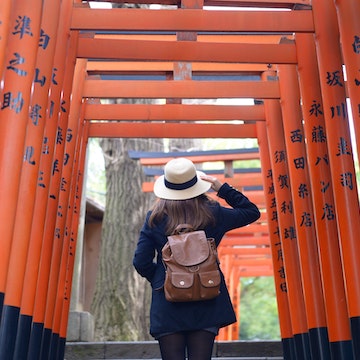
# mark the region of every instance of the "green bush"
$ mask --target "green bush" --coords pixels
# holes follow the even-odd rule
[[[239,339],[244,340],[280,340],[280,333],[277,306],[274,283],[274,279],[271,277],[257,277],[255,278],[241,278],[240,310],[239,320],[240,326],[240,330]]]

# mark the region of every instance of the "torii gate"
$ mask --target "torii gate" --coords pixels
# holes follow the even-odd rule
[[[171,9],[89,9],[87,2],[67,0],[2,0],[0,4],[0,69],[2,78],[0,100],[0,215],[1,221],[0,288],[1,298],[0,359],[40,359],[63,359],[64,352],[86,145],[88,137],[124,137],[257,138],[259,142],[281,331],[285,359],[360,359],[360,241],[359,199],[354,160],[360,153],[360,141],[352,148],[346,98],[350,100],[355,133],[360,139],[360,23],[358,19],[360,4],[358,0],[241,1],[209,0],[158,1]],[[185,105],[181,99],[214,99],[219,98],[256,98],[254,107]],[[99,100],[106,98],[138,98],[167,99],[164,105],[102,105]],[[245,11],[244,6],[253,6],[257,11]],[[150,0],[133,2],[151,5]],[[211,11],[206,6],[220,7]]]

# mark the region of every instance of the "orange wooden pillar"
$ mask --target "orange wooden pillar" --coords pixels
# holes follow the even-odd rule
[[[231,340],[239,340],[240,335],[241,313],[240,308],[241,310],[241,282],[240,271],[238,267],[234,267],[233,270],[233,302],[235,311],[238,317],[238,321],[235,323],[231,325]]]
[[[237,294],[239,279],[237,272],[237,270],[234,265],[235,260],[236,256],[235,254],[229,254],[230,257],[231,255],[231,268],[230,270],[228,286],[229,292],[235,312],[237,315],[239,317],[239,313],[240,311],[238,298]],[[230,325],[227,330],[227,339],[225,340],[238,340],[239,336],[238,331],[238,325],[239,319],[238,317],[238,321],[235,323]]]
[[[224,277],[227,284],[230,283],[230,277],[232,262],[231,255],[227,253],[226,253],[222,255],[221,252],[221,247],[220,249],[219,256],[220,260],[220,264],[223,274],[224,272]],[[219,328],[219,333],[217,337],[217,340],[221,341],[228,340],[229,336],[230,327],[225,327],[220,329]]]
[[[71,99],[67,136],[67,140],[65,146],[65,159],[62,174],[62,180],[63,186],[60,192],[59,201],[63,209],[62,216],[57,218],[56,228],[59,233],[60,237],[57,241],[62,247],[52,254],[59,257],[52,259],[49,288],[49,294],[55,293],[55,301],[52,305],[50,295],[48,299],[45,320],[45,328],[48,329],[47,324],[51,322],[52,336],[49,357],[50,359],[57,358],[58,354],[61,349],[60,343],[60,330],[62,310],[64,303],[64,296],[66,284],[66,277],[69,258],[69,249],[73,241],[72,224],[76,189],[77,185],[77,172],[79,149],[81,142],[79,138],[79,133],[82,133],[80,124],[81,118],[82,93],[86,72],[86,60],[78,58],[73,79],[73,90],[71,95]],[[57,285],[57,290],[51,291],[51,287]],[[77,37],[77,34],[72,35]]]
[[[2,318],[0,329],[0,358],[6,358],[7,354],[12,353],[13,339],[16,333],[16,327],[14,323],[18,316],[16,305],[12,306],[11,302],[13,298],[7,299],[7,304],[3,306],[4,297],[6,289],[8,272],[16,271],[16,267],[9,270],[10,257],[17,202],[18,198],[27,197],[26,193],[19,195],[20,177],[24,154],[24,145],[29,113],[29,109],[33,79],[35,71],[35,65],[39,39],[42,10],[42,0],[25,1],[12,1],[12,4],[7,45],[8,49],[5,60],[5,68],[2,80],[3,86],[1,95],[0,120],[0,200],[0,215],[1,219],[0,228],[1,237],[0,242],[0,286]]]
[[[360,224],[359,202],[356,178],[346,102],[345,85],[342,68],[342,58],[340,48],[339,32],[335,7],[333,1],[313,0],[314,23],[316,34],[316,45],[321,87],[323,99],[324,115],[328,140],[329,159],[334,189],[334,196],[340,240],[348,307],[352,331],[352,337],[356,358],[360,358],[360,273],[359,269],[360,257],[360,244],[359,240]]]
[[[65,353],[66,339],[68,323],[70,305],[75,259],[75,254],[77,246],[79,223],[81,215],[81,199],[83,195],[84,172],[85,167],[87,146],[88,141],[87,132],[87,127],[83,119],[83,111],[82,111],[80,120],[79,139],[76,159],[77,159],[75,172],[76,178],[74,182],[73,195],[73,203],[72,207],[73,211],[71,218],[69,221],[69,244],[67,258],[66,273],[61,314],[59,337],[60,335],[58,354],[58,359],[63,359]],[[84,110],[84,104],[82,104],[82,110]]]
[[[302,121],[302,113],[300,105],[300,95],[296,65],[278,65],[278,69],[285,140],[290,178],[292,199],[300,259],[306,311],[310,340],[311,356],[315,359],[329,359],[330,353],[324,304],[315,225],[313,211],[311,185],[309,176],[307,155],[305,145],[305,136]]]
[[[337,11],[337,17],[339,25],[342,52],[347,74],[347,86],[351,104],[355,132],[357,141],[356,140],[358,158],[360,158],[360,71],[360,24],[359,20],[360,8],[360,2],[357,0],[334,0]]]
[[[274,187],[278,212],[279,229],[285,268],[286,284],[286,289],[288,297],[290,313],[296,353],[297,358],[306,360],[311,358],[309,342],[309,338],[303,289],[298,248],[298,240],[293,211],[293,206],[291,197],[290,178],[287,163],[288,159],[286,150],[280,105],[279,101],[275,100],[265,100],[266,121],[267,125],[272,172],[274,179]],[[264,73],[262,77],[266,79],[267,73]],[[268,110],[271,105],[271,112]]]
[[[296,38],[298,57],[298,68],[300,88],[302,96],[302,103],[307,152],[314,210],[314,215],[319,249],[327,325],[331,351],[333,359],[341,359],[342,355],[337,352],[338,344],[343,343],[351,347],[351,336],[346,303],[344,300],[346,297],[338,235],[331,174],[329,166],[327,142],[332,140],[327,138],[323,110],[314,40],[312,34],[297,34]]]
[[[285,360],[295,359],[295,347],[290,314],[285,272],[284,268],[283,253],[279,229],[277,204],[274,189],[274,181],[270,158],[268,137],[265,122],[257,122],[257,130],[260,155],[262,172],[265,194],[266,207],[270,239],[274,272],[274,278],[280,329],[284,356]],[[272,104],[268,103],[266,106],[268,114],[272,112]],[[273,115],[269,114],[270,119],[276,115],[277,105]]]
[[[58,284],[62,250],[66,231],[65,224],[68,210],[69,198],[69,187],[71,183],[71,179],[68,174],[67,165],[72,163],[74,152],[74,144],[77,140],[77,133],[73,129],[74,124],[69,124],[69,115],[75,63],[75,58],[77,39],[77,33],[70,33],[69,44],[64,75],[64,82],[61,100],[61,106],[62,110],[59,117],[58,132],[53,161],[55,165],[53,168],[52,181],[50,184],[50,197],[53,201],[49,203],[52,216],[47,216],[45,225],[44,242],[48,242],[52,243],[50,257],[46,262],[47,272],[44,276],[44,280],[46,280],[46,305],[41,311],[44,317],[44,326],[41,351],[42,357],[51,359],[50,355],[51,351],[52,342],[57,340],[57,334],[54,335],[52,329],[55,306],[58,299]]]
[[[34,212],[38,215],[33,220],[27,268],[24,285],[24,294],[21,306],[21,313],[32,318],[32,323],[28,353],[28,359],[39,359],[43,334],[45,308],[54,231],[54,227],[51,235],[51,231],[45,236],[46,232],[45,228],[49,229],[52,219],[56,219],[57,211],[57,194],[53,191],[55,184],[59,184],[60,180],[57,176],[59,163],[63,164],[63,153],[59,160],[55,155],[55,144],[59,145],[66,138],[66,134],[62,127],[60,120],[64,118],[62,115],[69,105],[64,102],[62,95],[65,90],[65,65],[69,55],[68,50],[69,44],[69,27],[71,15],[72,1],[68,0],[61,3],[59,26],[57,31],[55,52],[52,67],[51,84],[47,106],[48,108],[44,136],[43,151],[41,156]],[[56,201],[56,206],[51,205]],[[29,298],[24,298],[26,293]],[[66,81],[71,81],[71,77]]]
[[[3,74],[5,58],[6,54],[7,43],[8,31],[10,23],[10,15],[12,3],[12,0],[4,0],[0,2],[0,25],[1,23],[0,30],[0,78],[2,78]]]
[[[12,305],[13,318],[8,320],[14,323],[14,333],[7,333],[9,344],[8,354],[14,353],[14,358],[19,359],[25,356],[30,332],[31,318],[20,316],[19,321],[12,321],[19,316],[27,258],[37,183],[39,164],[42,147],[49,87],[51,82],[53,51],[55,47],[55,40],[52,36],[51,26],[56,34],[57,22],[53,20],[57,15],[58,6],[55,1],[48,1],[44,3],[39,44],[36,62],[35,75],[25,142],[25,151],[21,174],[19,189],[19,198],[17,206],[7,282],[7,287],[5,299],[5,305]],[[16,337],[18,347],[14,350]]]

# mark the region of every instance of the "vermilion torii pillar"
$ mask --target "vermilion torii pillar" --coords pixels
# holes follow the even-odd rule
[[[263,179],[265,194],[266,207],[273,263],[275,288],[279,318],[280,331],[285,359],[291,359],[296,357],[295,352],[295,345],[293,335],[287,290],[285,269],[284,264],[282,245],[279,230],[278,214],[276,199],[274,191],[274,183],[273,174],[269,152],[269,145],[267,131],[265,122],[258,122],[257,125],[258,140],[260,152]],[[269,100],[266,105],[267,111],[269,117],[278,116],[277,112],[280,111],[275,100]]]
[[[352,331],[352,342],[355,352],[355,358],[360,358],[360,273],[359,269],[360,257],[360,244],[359,240],[360,228],[360,217],[358,192],[347,110],[345,84],[342,66],[342,59],[338,26],[335,7],[332,1],[313,0],[313,8],[315,25],[317,57],[319,66],[319,75],[323,101],[324,116],[328,141],[329,159],[334,195],[340,241],[348,308]]]
[[[75,256],[77,247],[79,227],[79,223],[82,215],[81,204],[83,192],[84,175],[85,171],[87,143],[88,139],[86,133],[87,129],[85,123],[79,123],[79,140],[77,144],[76,155],[77,160],[75,164],[74,177],[72,184],[71,199],[72,216],[67,221],[69,232],[69,245],[67,249],[63,247],[63,254],[65,251],[65,258],[62,267],[66,268],[65,281],[63,292],[63,300],[61,304],[61,309],[55,309],[60,312],[59,342],[57,352],[58,359],[63,359],[65,352],[68,323],[73,280],[73,276],[75,265]],[[84,119],[83,115],[84,105],[83,103],[80,109],[78,109],[75,105],[74,110],[70,109],[70,116],[78,116],[79,121]],[[76,110],[81,110],[81,114],[76,114]],[[68,261],[64,264],[66,260]]]
[[[0,25],[1,23],[0,30],[0,78],[2,78],[3,74],[3,70],[5,61],[6,49],[8,34],[10,18],[10,15],[12,0],[5,0],[0,3]]]
[[[351,353],[351,335],[345,298],[346,298],[342,264],[333,193],[333,187],[328,156],[327,137],[319,78],[314,39],[311,34],[296,34],[296,40],[298,51],[298,70],[304,122],[304,131],[306,139],[307,159],[309,166],[309,171],[314,211],[314,217],[317,234],[318,252],[319,253],[327,323],[327,329],[318,329],[322,332],[328,331],[332,359],[347,359]],[[346,347],[347,351],[338,351],[341,347]]]
[[[357,141],[356,140],[358,159],[360,158],[360,23],[359,19],[360,9],[360,2],[356,0],[334,0],[337,11],[337,17],[339,25],[342,55],[345,63],[347,79],[347,86],[349,94],[353,118],[355,132]]]
[[[44,321],[47,298],[48,282],[51,263],[51,257],[55,227],[54,222],[58,213],[57,202],[58,192],[54,191],[55,187],[60,187],[61,178],[57,176],[58,172],[58,163],[63,164],[64,155],[55,151],[55,143],[59,147],[66,140],[67,116],[59,116],[69,109],[69,104],[64,102],[65,83],[72,85],[72,73],[65,70],[66,62],[75,62],[68,50],[69,46],[69,24],[71,16],[72,0],[65,0],[61,4],[59,19],[59,25],[55,39],[56,43],[54,56],[51,60],[52,64],[52,70],[51,83],[47,106],[47,112],[42,155],[40,161],[40,165],[35,206],[34,212],[36,216],[33,220],[29,252],[33,257],[28,256],[27,272],[25,276],[25,286],[24,290],[29,296],[27,301],[24,297],[21,306],[21,315],[31,318],[31,331],[26,343],[27,349],[18,351],[25,351],[30,359],[39,359],[41,355],[44,329]],[[35,266],[36,272],[30,270]],[[51,205],[56,202],[56,206]]]
[[[28,293],[23,293],[23,286],[26,269],[32,221],[34,216],[34,206],[36,194],[40,157],[43,150],[43,139],[48,99],[48,93],[52,76],[52,61],[56,38],[52,36],[57,30],[57,21],[53,19],[57,16],[58,7],[54,1],[48,1],[44,3],[41,24],[41,30],[39,38],[34,80],[29,113],[24,152],[24,159],[22,166],[19,189],[20,198],[17,205],[8,274],[5,300],[5,304],[12,306],[16,311],[13,315],[13,319],[9,319],[12,325],[14,335],[9,343],[8,355],[14,352],[14,358],[22,358],[18,351],[23,351],[28,348],[24,345],[28,342],[31,323],[31,319],[20,315],[20,305],[24,298],[31,303]],[[14,351],[15,339],[18,339],[16,348]],[[18,322],[14,319],[20,318]]]
[[[74,207],[76,187],[81,184],[76,184],[79,159],[80,159],[79,148],[81,144],[82,122],[82,118],[80,115],[82,107],[82,86],[85,80],[86,72],[86,59],[78,59],[76,64],[73,83],[77,85],[72,87],[71,100],[69,103],[69,112],[67,132],[67,138],[65,144],[65,155],[61,178],[61,189],[59,195],[59,208],[61,205],[61,216],[57,217],[56,227],[57,231],[55,236],[60,235],[59,239],[54,239],[55,244],[53,248],[52,261],[50,270],[49,289],[44,325],[46,330],[50,328],[52,332],[50,347],[49,358],[57,358],[59,352],[65,344],[60,339],[60,333],[61,317],[69,314],[61,312],[65,301],[64,297],[66,285],[67,268],[69,260],[73,261],[74,257],[69,257],[70,248],[73,240],[72,217],[75,211]],[[77,33],[72,33],[73,37],[77,38]],[[74,72],[71,67],[67,70]],[[51,302],[51,296],[55,297]],[[76,45],[76,38],[73,43]]]
[[[18,213],[30,199],[33,199],[31,219],[29,224],[29,219],[25,222],[21,215],[17,216],[17,220],[24,228],[29,227],[28,238],[24,236],[23,241],[29,241],[27,257],[24,261],[25,271],[24,270],[20,313],[14,358],[22,359],[27,356],[29,344],[33,310],[36,293],[36,286],[42,241],[41,232],[36,232],[36,226],[43,228],[42,214],[46,212],[48,183],[42,175],[44,168],[44,158],[52,156],[52,151],[56,130],[56,121],[52,131],[48,131],[54,122],[55,115],[51,113],[51,105],[52,97],[49,98],[49,89],[54,90],[55,82],[53,67],[59,20],[60,0],[46,0],[43,4],[43,14],[41,26],[41,34],[36,66],[39,80],[35,82],[33,95],[31,100],[36,112],[38,123],[31,121],[26,140],[33,148],[32,166],[26,165],[28,169],[23,171],[21,179],[24,187],[30,189],[28,198],[19,201]],[[19,224],[19,229],[15,229],[14,238],[18,236],[21,228]],[[25,181],[25,173],[28,180]],[[50,160],[49,169],[51,164]]]
[[[66,231],[64,222],[67,217],[69,196],[68,189],[71,183],[68,174],[68,167],[72,166],[74,159],[74,151],[77,140],[77,132],[73,127],[74,124],[69,122],[69,114],[73,84],[73,80],[75,64],[74,60],[77,40],[77,33],[72,33],[68,39],[68,44],[66,56],[66,61],[63,68],[64,73],[59,75],[64,78],[63,87],[60,99],[60,113],[58,119],[57,134],[53,162],[54,166],[52,171],[49,192],[49,205],[48,210],[51,215],[46,218],[44,237],[43,244],[51,244],[50,246],[46,245],[49,257],[42,257],[42,261],[40,270],[43,281],[38,280],[37,288],[43,288],[43,292],[45,296],[46,303],[44,308],[36,307],[40,304],[35,303],[35,309],[43,320],[42,326],[43,326],[41,346],[41,356],[47,358],[51,359],[53,341],[58,342],[58,334],[53,334],[53,320],[55,307],[58,301],[62,301],[58,296],[58,289],[59,273],[67,270],[60,268],[62,252]]]
[[[278,213],[279,231],[284,262],[284,274],[286,278],[285,287],[284,291],[287,293],[288,298],[291,321],[296,356],[300,359],[311,359],[309,337],[305,306],[303,287],[303,283],[301,277],[301,267],[298,249],[295,225],[291,195],[290,181],[286,153],[286,149],[280,104],[280,100],[268,100],[264,102],[265,107],[267,130],[269,144],[272,173]],[[267,78],[266,71],[263,75],[263,79]],[[270,77],[267,81],[271,81]]]
[[[278,65],[278,73],[280,87],[284,133],[291,188],[292,202],[294,214],[297,244],[299,252],[306,310],[309,333],[311,354],[313,359],[328,359],[330,354],[326,327],[326,321],[318,252],[313,210],[312,195],[309,174],[309,166],[306,154],[305,144],[306,140],[302,123],[302,115],[300,101],[300,94],[296,69],[295,65]]]
[[[21,199],[19,192],[20,179],[24,154],[24,146],[29,114],[29,110],[37,53],[39,46],[40,27],[42,12],[42,0],[23,1],[15,0],[12,4],[9,18],[4,21],[8,24],[7,49],[4,65],[5,67],[2,79],[0,117],[0,197],[1,201],[0,212],[0,231],[1,235],[0,242],[0,311],[2,318],[0,329],[0,358],[6,358],[12,354],[15,341],[17,327],[13,325],[18,319],[19,303],[11,303],[19,298],[22,286],[21,272],[16,272],[16,264],[10,261],[10,254],[18,249],[13,248],[13,233],[15,222],[17,199]],[[17,285],[12,293],[6,295],[8,276],[14,276]]]

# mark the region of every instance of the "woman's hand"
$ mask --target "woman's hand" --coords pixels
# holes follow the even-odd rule
[[[203,180],[211,183],[211,187],[214,191],[218,192],[221,187],[223,184],[216,178],[212,176],[206,175],[202,176],[201,177],[202,181]]]

